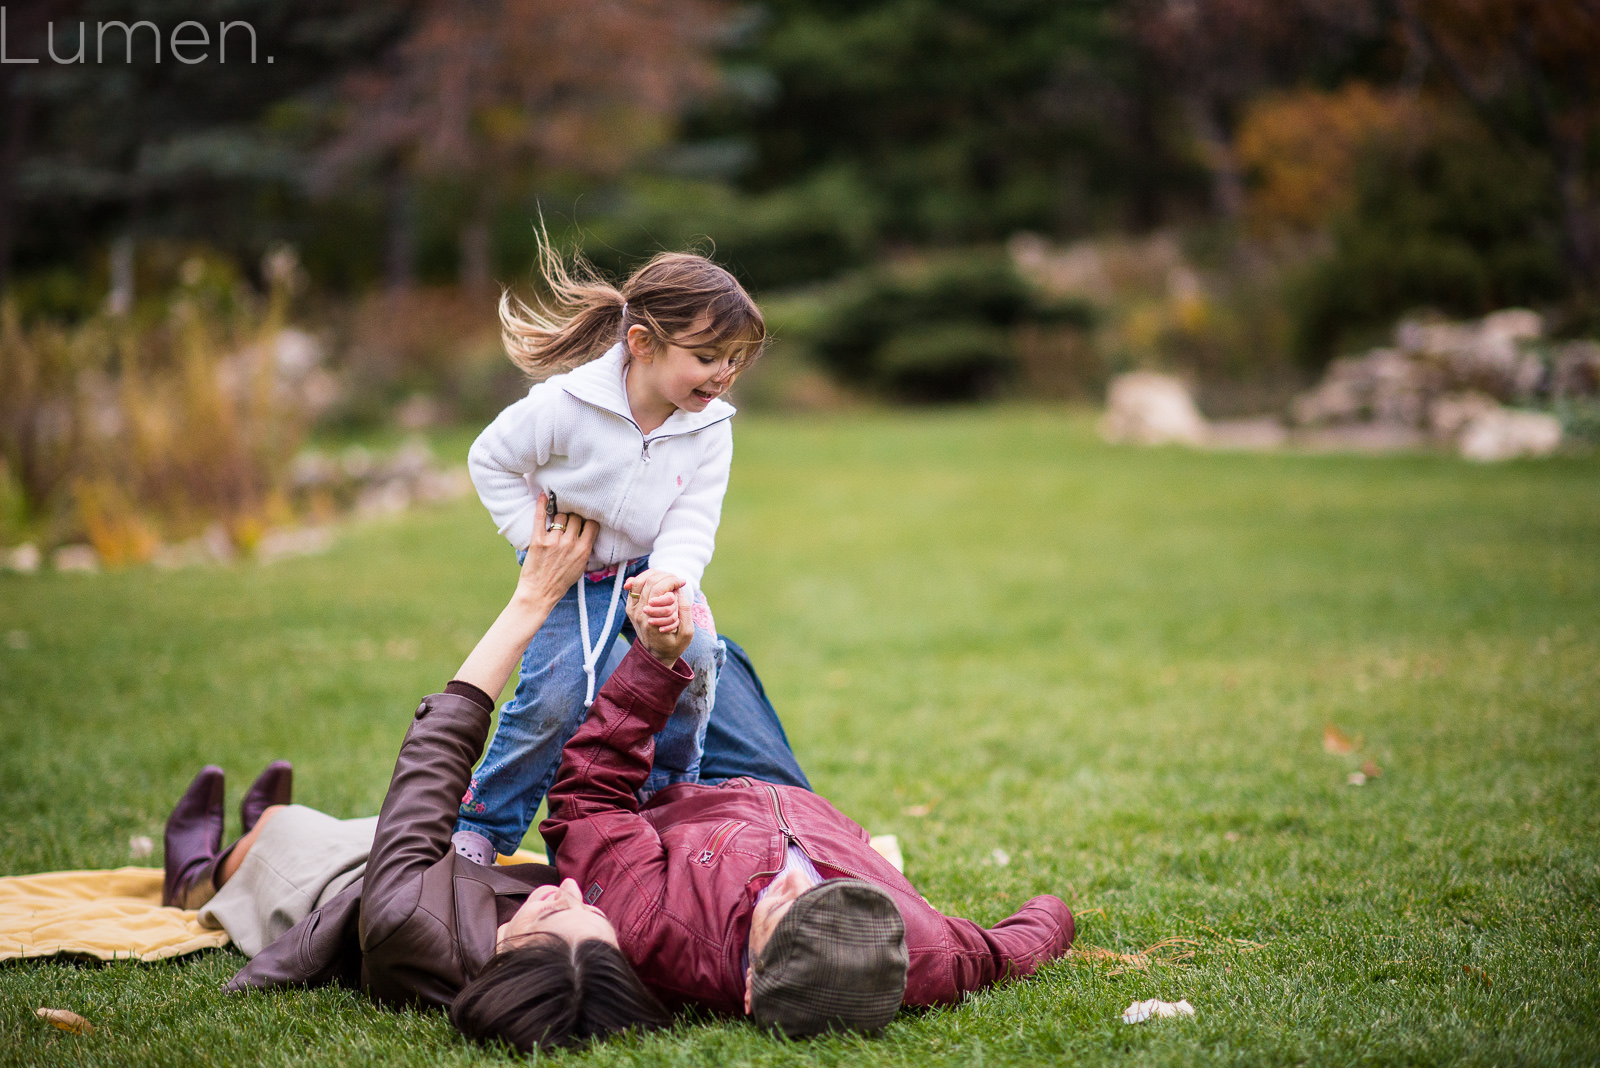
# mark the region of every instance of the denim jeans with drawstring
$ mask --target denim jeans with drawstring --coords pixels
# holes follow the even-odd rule
[[[597,650],[595,687],[601,685],[618,634],[633,632],[625,616],[626,590],[619,595],[609,628],[606,624],[615,582],[614,574],[592,572],[579,579],[554,607],[523,655],[518,683],[512,698],[501,709],[497,728],[461,802],[455,830],[481,833],[503,855],[518,849],[558,771],[563,748],[585,717],[586,679],[578,597],[585,597],[589,647]],[[694,606],[696,632],[683,658],[696,676],[683,693],[665,727],[655,737],[655,766],[639,794],[641,802],[668,784],[698,781],[708,719],[715,699],[716,681],[724,653],[713,626],[702,594]],[[641,557],[622,566],[628,578],[647,570],[647,559]]]

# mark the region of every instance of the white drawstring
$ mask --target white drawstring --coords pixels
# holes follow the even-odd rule
[[[591,706],[594,699],[596,683],[596,670],[600,649],[609,633],[626,576],[626,566],[619,564],[602,633],[591,649],[586,604],[586,579],[581,577],[578,581],[580,623],[586,680],[585,710]]]

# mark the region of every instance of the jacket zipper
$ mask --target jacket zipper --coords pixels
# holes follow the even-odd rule
[[[739,830],[748,825],[747,821],[737,820],[728,820],[715,830],[711,838],[699,854],[694,858],[697,863],[708,866],[726,842]]]
[[[779,824],[779,828],[785,839],[786,848],[791,842],[816,865],[816,858],[811,855],[789,826],[785,817],[778,792],[772,784],[760,783],[770,795]],[[870,881],[867,877],[833,862],[824,862],[824,866],[843,872],[850,877]]]

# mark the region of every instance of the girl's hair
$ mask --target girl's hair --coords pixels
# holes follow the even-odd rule
[[[538,299],[533,307],[505,293],[499,305],[503,341],[512,362],[536,379],[586,363],[625,338],[631,326],[644,326],[656,347],[668,343],[732,353],[737,369],[760,357],[767,337],[763,316],[752,298],[730,273],[703,256],[689,253],[659,253],[637,270],[617,289],[579,255],[570,271],[541,228],[539,244],[541,274],[550,293],[550,305]]]
[[[468,1038],[483,1042],[505,1041],[524,1053],[549,1049],[634,1028],[655,1029],[670,1025],[671,1015],[644,986],[618,947],[593,938],[574,945],[555,934],[536,934],[494,955],[481,974],[463,987],[450,1006],[450,1020]]]

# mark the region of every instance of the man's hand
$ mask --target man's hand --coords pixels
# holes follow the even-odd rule
[[[629,590],[627,613],[638,637],[648,652],[666,666],[672,667],[690,644],[694,631],[688,600],[688,589],[683,580],[665,572],[651,570],[627,580],[625,585]]]
[[[537,523],[520,573],[515,600],[530,606],[542,606],[547,612],[579,578],[590,555],[599,529],[599,524],[574,514],[557,512],[552,518],[548,529],[541,529]],[[545,512],[546,496],[541,494],[536,505],[539,513]]]
[[[626,584],[630,590],[630,603],[637,599],[651,625],[669,635],[677,630],[679,623],[679,598],[675,591],[684,584],[675,575],[661,570],[651,569],[636,577],[640,585],[634,585],[634,579]],[[656,591],[653,596],[640,596],[647,583]]]

